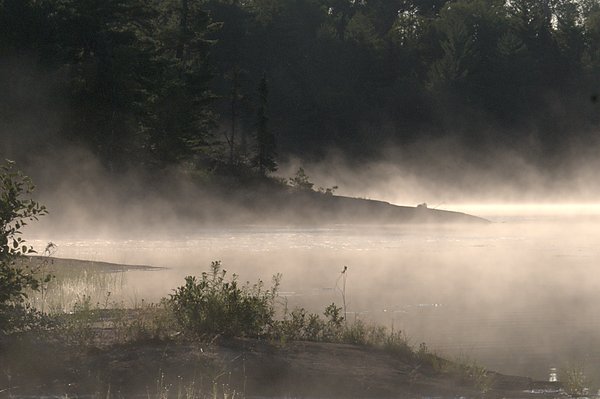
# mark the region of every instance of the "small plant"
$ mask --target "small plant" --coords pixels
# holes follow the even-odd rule
[[[229,382],[223,383],[218,380],[223,376],[229,374],[224,372],[217,375],[211,379],[211,383],[204,387],[201,380],[199,384],[196,380],[188,381],[181,377],[177,377],[177,379],[170,378],[161,371],[153,386],[146,387],[146,397],[149,399],[234,399],[238,397],[244,398],[231,386]],[[109,398],[109,392],[105,398]]]
[[[309,178],[301,166],[297,171],[294,177],[289,179],[289,183],[291,187],[295,189],[300,190],[312,191],[314,183],[310,182]]]
[[[278,325],[278,335],[281,337],[285,337],[286,340],[303,340],[308,338],[305,335],[305,330],[307,314],[305,308],[296,308],[290,313],[285,312],[284,317]]]
[[[341,340],[342,342],[357,345],[366,345],[368,341],[367,336],[368,332],[366,324],[361,320],[357,319],[350,325],[346,325],[342,333]]]
[[[340,335],[342,332],[345,318],[342,315],[342,308],[335,305],[335,303],[331,303],[325,310],[324,315],[326,319],[325,324],[324,336],[324,340],[328,341],[334,341],[339,340]]]
[[[56,277],[48,272],[48,267],[50,263],[50,259],[56,251],[57,247],[53,242],[49,242],[44,250],[42,254],[43,259],[41,263],[40,270],[45,277],[39,286],[39,290],[41,298],[41,306],[40,313],[47,313],[46,304],[47,297],[48,291],[48,284],[50,280]]]
[[[565,392],[571,396],[575,397],[579,397],[584,396],[588,393],[588,382],[582,367],[572,366],[567,366],[563,371],[560,380],[562,381]]]
[[[310,341],[319,341],[323,339],[325,324],[323,320],[316,314],[310,313],[308,317],[306,325],[304,328],[306,339]]]
[[[470,372],[471,380],[473,384],[478,390],[480,392],[484,394],[490,391],[494,382],[493,377],[488,371],[485,367],[479,365],[475,365],[470,368]]]
[[[258,281],[255,285],[246,284],[240,285],[235,274],[230,279],[226,279],[226,271],[221,268],[221,262],[212,262],[211,273],[202,273],[200,278],[189,276],[185,278],[185,285],[176,289],[174,294],[170,294],[170,302],[174,313],[181,327],[188,333],[201,336],[222,335],[228,337],[238,336],[257,337],[265,335],[273,324],[274,310],[274,300],[276,296],[280,277],[275,275],[272,288],[265,289],[263,281]]]
[[[326,324],[319,315],[313,313],[309,313],[303,308],[296,308],[290,313],[284,312],[283,320],[275,321],[274,328],[271,333],[281,341],[284,342],[288,340],[322,341],[324,337]]]
[[[337,185],[335,186],[329,187],[327,188],[319,187],[317,191],[322,194],[328,195],[332,196],[339,187]]]
[[[142,306],[138,309],[133,310],[133,318],[124,324],[125,337],[125,341],[156,340],[162,340],[169,339],[174,332],[173,325],[176,324],[176,319],[167,301],[163,299],[160,303],[156,304],[153,303],[147,304],[142,303]]]
[[[402,331],[394,331],[392,327],[392,329],[384,338],[382,346],[387,351],[394,353],[404,359],[410,359],[414,356],[413,350],[409,344],[408,339]]]
[[[419,364],[430,367],[436,373],[441,374],[451,372],[453,364],[442,358],[437,355],[437,354],[430,351],[426,343],[422,342],[419,346],[418,350],[414,353],[414,357],[418,362]],[[463,372],[460,370],[459,374]]]
[[[305,172],[305,170],[301,167],[299,167],[295,174],[295,176],[289,179],[284,179],[283,182],[287,183],[291,187],[296,190],[301,191],[314,191],[325,195],[332,196],[339,187],[337,185],[327,188],[319,187],[315,191],[314,186],[314,183],[310,181],[309,176]]]
[[[68,343],[76,345],[88,345],[92,344],[96,336],[96,332],[93,327],[98,320],[98,315],[92,305],[91,298],[92,297],[84,295],[75,303],[72,313],[64,315],[62,319],[63,321],[61,325],[62,329],[63,337]]]
[[[347,319],[346,293],[346,288],[347,274],[348,268],[349,267],[345,266],[344,267],[338,278],[336,282],[336,288],[340,293],[342,300],[343,309],[344,315],[344,321],[348,320]],[[340,289],[339,284],[341,278],[342,282],[342,286]]]
[[[417,358],[425,360],[430,354],[429,348],[428,348],[426,343],[424,342],[422,342],[419,346],[419,348],[416,353]]]
[[[452,369],[448,371],[457,374],[462,383],[473,386],[480,392],[484,394],[488,392],[492,387],[494,381],[493,376],[487,369],[476,362],[476,361],[465,358],[464,359],[460,359],[451,364]]]

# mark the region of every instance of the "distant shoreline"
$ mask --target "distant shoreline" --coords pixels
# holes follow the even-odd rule
[[[168,269],[167,267],[161,267],[145,265],[135,265],[115,263],[100,261],[95,261],[69,258],[51,257],[36,255],[27,257],[32,262],[32,266],[40,266],[44,262],[49,262],[50,264],[59,263],[61,267],[72,268],[92,268],[96,271],[106,272],[108,273],[129,271],[133,270],[144,271],[156,271]]]
[[[486,224],[491,222],[486,219],[460,212],[427,208],[425,204],[414,207],[397,205],[378,200],[332,195],[309,191],[288,191],[278,193],[276,192],[269,196],[248,196],[241,201],[243,207],[250,212],[249,219],[261,216],[268,220],[287,222],[291,224],[299,224],[306,225],[310,224],[323,225],[339,224],[356,225],[425,224]]]

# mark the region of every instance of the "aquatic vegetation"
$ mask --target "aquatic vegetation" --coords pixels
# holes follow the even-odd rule
[[[91,267],[71,268],[62,267],[50,262],[45,269],[55,277],[45,285],[43,290],[29,292],[26,302],[42,312],[50,315],[73,312],[75,308],[83,297],[89,297],[89,301],[99,308],[120,307],[121,303],[117,302],[117,297],[122,299],[127,279],[125,272],[108,272]]]
[[[563,369],[560,376],[560,380],[566,393],[573,397],[581,397],[587,395],[589,392],[589,383],[588,379],[585,374],[583,367],[579,366],[569,365]]]

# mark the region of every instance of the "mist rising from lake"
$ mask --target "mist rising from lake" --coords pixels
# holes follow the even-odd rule
[[[600,369],[600,273],[596,272],[600,251],[600,227],[599,208],[593,206],[497,207],[485,205],[471,211],[494,221],[491,225],[401,226],[384,227],[338,226],[327,228],[260,227],[256,226],[177,232],[165,239],[135,239],[129,240],[57,238],[39,231],[31,242],[41,249],[49,239],[59,246],[55,256],[121,263],[163,266],[170,269],[153,272],[129,271],[122,294],[125,303],[143,298],[154,302],[182,283],[184,276],[207,271],[212,260],[221,260],[225,269],[240,276],[241,281],[263,279],[267,284],[274,273],[283,273],[281,290],[290,308],[301,305],[317,313],[332,301],[341,304],[340,272],[348,265],[346,292],[349,317],[375,321],[404,331],[415,346],[424,341],[430,349],[448,357],[467,357],[497,371],[546,379],[549,367],[583,366],[590,378]]]

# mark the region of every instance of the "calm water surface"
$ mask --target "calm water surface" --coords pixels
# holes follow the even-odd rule
[[[184,276],[208,270],[211,260],[221,260],[225,269],[240,275],[240,279],[254,281],[259,278],[267,282],[275,272],[283,275],[281,290],[290,306],[303,306],[318,312],[331,302],[341,303],[341,270],[347,265],[346,294],[350,318],[373,320],[404,331],[415,346],[424,341],[429,348],[446,356],[469,358],[498,371],[546,379],[550,367],[583,366],[591,379],[600,376],[600,221],[596,212],[556,212],[511,213],[510,209],[495,213],[482,207],[477,214],[493,219],[493,224],[474,226],[405,226],[383,227],[337,226],[330,228],[247,227],[179,232],[163,239],[81,239],[36,234],[31,242],[40,250],[51,240],[59,247],[55,256],[91,260],[168,267],[156,272],[128,272],[123,291],[124,300],[157,300],[182,283]]]

